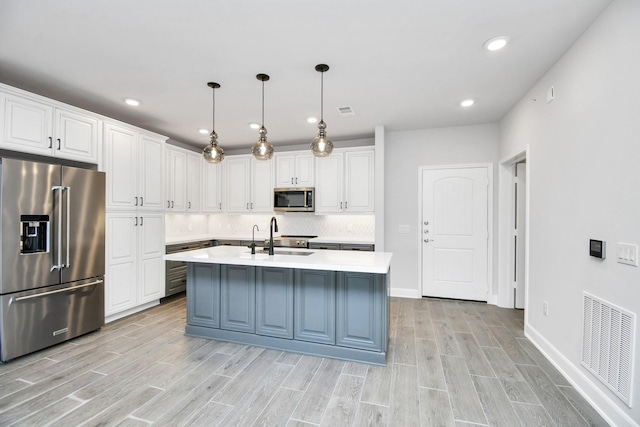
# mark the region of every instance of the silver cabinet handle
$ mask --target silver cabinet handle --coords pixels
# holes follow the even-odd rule
[[[167,201],[167,208],[170,208],[170,201]]]
[[[171,204],[171,208],[174,208],[174,202],[172,199]]]
[[[134,226],[137,226],[138,224],[138,217],[134,217],[135,221]]]
[[[73,287],[60,289],[53,291],[42,293],[20,297],[13,297],[9,299],[9,305],[13,302],[17,302],[30,299],[49,295],[62,292],[73,291],[78,289],[95,285],[99,284],[104,282],[102,280],[98,280],[93,282]]]
[[[249,203],[246,204],[246,209],[249,210]]]
[[[430,239],[432,240],[428,239],[424,239],[424,242],[427,243],[435,241],[436,240]]]
[[[143,198],[144,197],[140,196],[140,206],[143,206]]]
[[[253,202],[251,202],[250,204],[251,206],[252,211],[253,209]]]
[[[345,201],[345,209],[349,208],[348,207],[348,203],[349,202]]]
[[[140,217],[140,226],[143,226],[143,217]]]
[[[221,204],[220,202],[219,204],[219,209],[221,210],[222,209]]]
[[[51,136],[47,138],[49,138],[49,140],[50,144],[49,142],[49,148],[52,148],[52,143],[53,145],[52,141],[52,137]]]
[[[292,176],[291,180],[291,184],[295,183],[294,182],[294,178]]]
[[[189,200],[188,205],[188,209],[191,209],[191,203]]]
[[[298,179],[296,176],[295,180],[295,184],[298,184]]]
[[[138,197],[136,196],[134,197],[135,201],[135,206],[138,206]]]
[[[343,207],[343,202],[340,202],[340,209],[344,208]]]
[[[61,148],[61,139],[59,138],[57,139],[58,145],[58,150],[62,149]]]

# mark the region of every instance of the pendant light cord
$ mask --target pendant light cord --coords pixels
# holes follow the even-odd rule
[[[212,111],[213,111],[211,118],[211,132],[215,132],[216,128],[216,91],[214,87],[213,92],[213,107]]]
[[[323,80],[324,72],[322,72],[321,75],[321,121],[323,121]]]
[[[261,127],[264,127],[264,80],[262,80],[262,120]]]

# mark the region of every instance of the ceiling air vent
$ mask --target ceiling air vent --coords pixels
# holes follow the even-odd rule
[[[340,116],[345,117],[351,116],[355,116],[355,113],[351,106],[342,106],[341,107],[337,107],[338,113],[339,111]]]

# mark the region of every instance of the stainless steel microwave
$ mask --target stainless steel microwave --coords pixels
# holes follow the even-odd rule
[[[273,207],[275,211],[296,212],[314,212],[315,208],[315,189],[312,187],[306,187],[304,188],[274,188]]]

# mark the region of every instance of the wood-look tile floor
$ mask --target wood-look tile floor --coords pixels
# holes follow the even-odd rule
[[[184,336],[185,300],[178,297],[149,310],[109,324],[101,330],[0,366],[0,425],[39,426],[115,425],[122,426],[313,426],[520,426],[607,426],[603,420],[523,335],[523,311],[503,309],[481,303],[428,299],[391,299],[390,345],[386,368]]]

